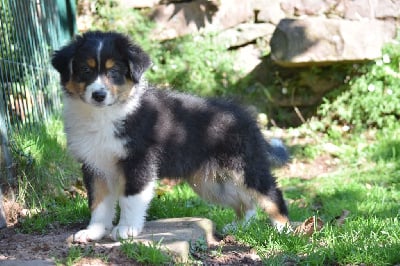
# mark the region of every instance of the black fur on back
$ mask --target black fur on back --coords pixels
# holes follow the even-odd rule
[[[143,94],[140,108],[126,118],[118,133],[120,137],[128,139],[128,157],[121,162],[127,177],[126,194],[137,194],[149,180],[157,176],[164,177],[189,177],[203,165],[208,162],[216,163],[219,167],[244,173],[244,182],[249,188],[253,188],[266,194],[271,186],[275,187],[275,182],[270,173],[270,166],[267,156],[273,151],[262,135],[256,123],[249,113],[237,105],[221,99],[204,99],[195,96],[150,88]]]

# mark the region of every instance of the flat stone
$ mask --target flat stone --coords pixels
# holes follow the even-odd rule
[[[342,2],[343,6],[343,14],[342,16],[346,19],[351,19],[358,20],[368,18],[372,19],[374,18],[378,19],[399,18],[400,16],[400,1],[398,0],[392,1],[394,0],[346,0]]]
[[[259,48],[254,44],[251,44],[244,46],[237,49],[236,54],[235,61],[233,66],[234,70],[239,71],[245,75],[249,74],[254,68],[262,62],[261,60],[262,54]]]
[[[259,38],[265,38],[269,40],[274,32],[275,26],[269,23],[243,23],[239,25],[221,32],[218,36],[221,42],[225,43],[227,47],[237,47],[245,45],[254,41]]]
[[[215,243],[216,241],[214,237],[214,225],[211,220],[203,218],[191,217],[186,217],[182,218],[173,218],[150,221],[146,222],[143,232],[134,240],[146,243],[157,243],[161,240],[161,248],[164,249],[173,254],[176,262],[187,262],[189,255],[191,242],[194,242],[198,240],[206,240],[208,244]]]
[[[257,14],[256,18],[257,22],[267,22],[276,25],[278,24],[280,20],[286,17],[286,15],[283,11],[281,7],[281,0],[253,0],[253,9]]]
[[[0,266],[42,266],[57,265],[53,262],[44,260],[17,260],[11,259],[13,260],[8,260],[0,261]]]
[[[147,221],[141,234],[131,240],[134,242],[140,242],[146,244],[156,244],[160,243],[160,248],[172,256],[175,262],[184,263],[188,261],[190,252],[190,244],[195,242],[198,240],[206,241],[208,245],[217,243],[214,237],[215,226],[211,220],[205,218],[191,217],[183,217],[181,218],[174,218],[162,219],[151,221]],[[110,238],[105,238],[94,243],[95,246],[103,247],[110,249],[121,246],[120,242],[110,241]],[[73,235],[71,235],[66,238],[67,243],[71,244],[73,239]]]
[[[157,6],[150,17],[157,25],[155,29],[152,33],[152,38],[160,40],[172,39],[181,36],[198,32],[209,32],[223,30],[237,25],[243,22],[251,20],[254,16],[251,1],[233,0],[199,0],[190,2],[176,3],[170,3]]]
[[[323,14],[328,11],[330,7],[329,2],[338,2],[336,1],[307,0],[281,0],[281,6],[284,12],[290,16],[294,15],[298,16],[302,16],[306,15],[311,16],[318,16]]]

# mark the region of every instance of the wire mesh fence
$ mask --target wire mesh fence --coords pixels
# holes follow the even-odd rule
[[[71,37],[70,20],[73,24],[73,10],[67,1],[43,0],[0,0],[0,103],[2,119],[6,125],[9,132],[25,127],[34,127],[37,123],[47,119],[49,115],[60,109],[60,95],[57,75],[50,65],[51,51],[59,47]]]
[[[0,0],[0,186],[2,180],[11,183],[13,162],[8,147],[8,140],[13,138],[13,133],[22,129],[32,130],[61,108],[58,74],[52,68],[50,63],[52,51],[58,48],[71,38],[76,29],[75,22],[75,0]]]

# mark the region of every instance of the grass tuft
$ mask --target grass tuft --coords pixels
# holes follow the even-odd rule
[[[146,244],[139,242],[135,242],[131,240],[123,240],[121,243],[121,250],[128,258],[133,259],[137,262],[144,264],[153,265],[166,265],[172,262],[171,257],[166,254],[166,252],[161,250],[161,246],[162,238],[159,242],[155,243]]]

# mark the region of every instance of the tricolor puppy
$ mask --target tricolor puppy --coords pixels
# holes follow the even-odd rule
[[[64,117],[68,146],[71,152],[81,163],[91,211],[91,219],[87,228],[75,234],[75,241],[82,242],[101,239],[110,233],[113,239],[124,239],[138,235],[144,226],[146,211],[153,197],[156,180],[161,177],[183,177],[200,196],[211,202],[232,207],[240,218],[249,219],[255,214],[256,206],[261,207],[269,216],[274,225],[281,229],[288,224],[287,211],[282,195],[270,171],[270,167],[280,150],[265,141],[254,119],[242,108],[228,101],[202,98],[166,90],[159,90],[148,85],[142,77],[151,63],[148,55],[125,36],[114,32],[89,32],[75,38],[72,42],[54,53],[52,64],[60,74],[64,95]],[[118,225],[112,225],[117,202],[121,211]]]

